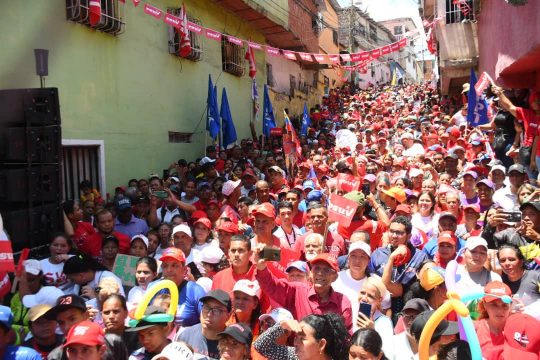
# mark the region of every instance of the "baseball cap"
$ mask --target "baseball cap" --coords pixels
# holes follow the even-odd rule
[[[175,247],[167,247],[163,252],[159,260],[161,261],[170,260],[185,263],[186,259],[184,253],[179,249]]]
[[[376,180],[376,176],[373,174],[367,174],[362,178],[365,180],[371,183],[375,182]]]
[[[311,180],[305,180],[302,185],[304,190],[309,189],[313,190],[316,187],[314,182]]]
[[[251,281],[247,279],[240,279],[242,280],[237,281],[233,288],[233,292],[238,291],[246,294],[250,296],[255,296],[260,299],[261,294],[261,290],[257,280]]]
[[[86,312],[86,305],[85,301],[82,297],[75,295],[65,295],[58,298],[54,307],[49,310],[44,316],[49,319],[56,320],[57,315],[62,312],[69,309],[74,308],[79,309]]]
[[[232,194],[236,188],[240,185],[241,181],[241,180],[234,181],[230,180],[229,180],[225,182],[222,187],[222,194],[226,196],[228,196]]]
[[[205,263],[212,264],[218,264],[224,256],[224,252],[217,246],[211,245],[212,246],[207,246],[202,249],[200,253],[200,261]]]
[[[204,217],[197,219],[193,224],[194,227],[197,224],[201,224],[207,228],[207,229],[211,229],[212,228],[212,224],[210,220],[208,218]]]
[[[11,308],[6,306],[0,305],[0,324],[7,328],[8,329],[10,329],[13,322],[13,314]]]
[[[250,168],[246,168],[246,169],[242,174],[242,178],[249,176],[254,178],[258,178],[257,177],[254,171]]]
[[[211,164],[215,163],[216,160],[212,159],[208,157],[203,157],[199,162],[199,164],[201,167],[207,165],[207,164]]]
[[[533,317],[524,313],[518,313],[510,316],[506,321],[503,333],[505,338],[503,354],[504,359],[519,359],[521,360],[538,359],[538,355],[540,351],[540,322]]]
[[[66,341],[63,345],[64,348],[71,346],[69,345],[78,344],[92,346],[105,345],[105,336],[104,329],[96,323],[86,320],[72,327],[67,334]]]
[[[371,250],[370,245],[362,241],[357,241],[352,243],[351,243],[349,247],[348,254],[350,255],[353,251],[360,250],[362,251],[370,257],[371,255]]]
[[[172,233],[173,237],[177,232],[182,232],[189,236],[190,237],[192,237],[192,233],[191,229],[188,225],[184,224],[181,224],[174,227]]]
[[[507,285],[500,281],[491,281],[485,285],[484,290],[485,296],[484,294],[483,300],[486,302],[492,302],[498,299],[501,299],[502,296],[506,296],[511,297],[512,293],[511,289]]]
[[[154,356],[151,360],[165,359],[172,360],[193,360],[194,356],[193,352],[182,342],[172,342],[165,346],[160,353]]]
[[[250,346],[253,338],[252,333],[249,327],[242,323],[236,323],[230,325],[226,327],[224,331],[219,333],[218,336],[223,336],[227,335],[233,338],[237,341],[245,345]]]
[[[464,178],[466,175],[470,175],[471,176],[475,179],[479,178],[478,177],[478,174],[476,172],[472,171],[466,171],[463,175]]]
[[[39,261],[35,259],[28,259],[23,262],[24,267],[26,272],[31,274],[34,275],[39,275],[42,271],[41,265]]]
[[[308,272],[308,267],[306,262],[298,260],[299,261],[294,261],[290,263],[289,264],[286,269],[285,271],[288,273],[289,271],[293,269],[297,269],[303,272]]]
[[[334,257],[327,253],[321,253],[314,257],[309,263],[310,267],[317,263],[324,263],[326,264],[335,271],[338,272],[339,270],[337,263]]]
[[[494,185],[492,181],[488,179],[482,179],[476,183],[476,187],[477,187],[481,184],[482,184],[492,189],[494,189]]]
[[[471,209],[475,211],[476,213],[480,214],[480,206],[476,203],[472,203],[474,204],[470,204],[463,206],[463,211],[468,210],[466,209]]]
[[[254,208],[253,212],[252,210],[252,215],[255,216],[260,215],[274,219],[275,219],[276,215],[275,209],[273,205],[271,203],[265,202]]]
[[[492,168],[491,166],[490,173],[492,173],[497,170],[502,171],[506,176],[506,168],[502,165],[494,165]]]
[[[64,295],[63,291],[54,286],[43,286],[37,293],[23,296],[22,300],[24,307],[31,308],[37,305],[42,304],[46,304],[51,306],[51,307],[55,305],[58,299]]]
[[[234,222],[228,221],[222,221],[220,225],[217,230],[220,231],[220,230],[226,232],[234,234],[237,234],[239,231],[238,227]]]
[[[306,201],[309,205],[310,202],[320,202],[322,198],[323,194],[320,190],[313,190],[309,192],[306,197]]]
[[[423,171],[417,168],[411,168],[409,171],[409,177],[412,178],[422,175],[423,175]]]
[[[208,300],[215,300],[227,307],[228,311],[230,311],[232,306],[231,298],[230,297],[228,293],[222,290],[218,289],[209,291],[205,296],[204,296],[199,299],[200,302],[203,303]]]
[[[455,246],[456,244],[457,246],[457,239],[453,231],[443,231],[439,234],[437,242],[438,244],[445,243],[449,243]]]
[[[522,174],[525,174],[526,172],[526,170],[524,166],[520,164],[514,164],[510,166],[508,170],[508,174],[509,174],[513,171],[516,171]]]
[[[344,198],[353,201],[357,203],[359,207],[363,207],[365,204],[365,197],[363,193],[358,191],[353,191],[344,195]]]
[[[420,313],[426,311],[430,310],[430,308],[429,304],[425,299],[417,298],[413,298],[406,302],[402,310],[403,311],[410,310],[414,310]]]
[[[135,240],[140,239],[146,245],[147,249],[149,245],[149,240],[146,236],[142,234],[139,234],[132,237],[130,242],[133,243]]]
[[[283,176],[285,176],[285,173],[283,169],[282,169],[278,166],[275,165],[268,168],[269,173],[271,171],[272,171],[280,173]]]
[[[411,326],[411,334],[413,334],[417,341],[420,339],[420,336],[426,325],[428,321],[433,315],[435,311],[431,310],[428,310],[421,313],[416,317]],[[443,319],[437,326],[434,331],[432,338],[436,338],[445,335],[454,335],[460,332],[456,321],[448,321]]]
[[[523,211],[527,206],[531,206],[535,208],[538,211],[540,211],[540,201],[529,201],[524,203],[520,206],[520,210]]]
[[[197,191],[199,191],[203,188],[206,187],[211,188],[211,187],[210,183],[209,183],[205,181],[201,182],[197,185]]]
[[[391,187],[390,189],[386,190],[383,189],[382,192],[389,196],[393,198],[400,203],[406,202],[407,196],[404,190],[398,187]]]
[[[467,239],[465,246],[466,249],[471,250],[472,250],[480,246],[484,247],[488,250],[488,245],[487,241],[483,238],[479,236],[472,236]]]
[[[445,270],[443,268],[435,266],[430,267],[422,269],[419,274],[419,280],[421,287],[427,291],[429,291],[441,284],[444,283]]]
[[[116,207],[118,211],[121,211],[129,209],[132,207],[132,204],[130,199],[126,197],[124,197],[119,199],[118,199],[116,203]]]
[[[397,206],[395,210],[395,213],[402,212],[408,215],[411,215],[412,213],[412,211],[410,205],[406,204],[401,204]]]
[[[39,304],[30,308],[28,312],[28,319],[31,323],[32,322],[37,320],[47,313],[52,307],[50,305],[46,304]]]
[[[288,320],[293,320],[294,318],[290,311],[286,309],[282,308],[275,308],[268,314],[264,314],[259,317],[259,321],[263,321],[268,318],[272,318],[276,323],[280,323],[281,321]]]

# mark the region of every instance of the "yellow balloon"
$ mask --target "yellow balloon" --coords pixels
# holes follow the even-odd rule
[[[469,315],[469,311],[463,302],[461,302],[459,296],[455,293],[449,292],[447,295],[449,299],[433,313],[427,322],[421,334],[418,347],[419,351],[419,360],[429,360],[429,348],[431,339],[436,328],[439,324],[451,311],[455,311],[460,316],[465,317]]]
[[[161,280],[155,284],[149,289],[148,288],[142,300],[139,304],[133,316],[137,320],[141,320],[150,302],[155,295],[161,290],[168,289],[170,293],[171,297],[171,302],[167,314],[175,316],[178,305],[179,295],[178,288],[174,282],[170,280],[164,279],[166,280]]]

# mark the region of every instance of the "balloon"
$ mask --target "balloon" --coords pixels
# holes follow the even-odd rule
[[[449,291],[455,291],[455,281],[458,264],[456,260],[451,260],[447,265],[446,269],[445,270],[445,284],[448,292]]]
[[[480,360],[482,359],[482,354],[480,345],[479,340],[474,327],[473,322],[470,316],[460,317],[461,323],[465,332],[468,343],[471,351],[472,359],[475,360],[477,359]]]
[[[174,319],[178,305],[179,295],[178,288],[174,282],[170,280],[161,280],[156,283],[147,290],[142,300],[139,304],[133,316],[135,320],[141,320],[143,317],[147,307],[154,296],[160,291],[165,289],[169,290],[171,297],[170,305],[167,314],[171,315]]]

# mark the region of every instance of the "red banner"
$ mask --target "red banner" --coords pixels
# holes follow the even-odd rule
[[[299,52],[298,54],[299,54],[301,59],[305,61],[312,62],[313,60],[310,54],[306,53]]]
[[[494,81],[492,81],[490,76],[485,72],[484,71],[478,79],[477,82],[474,87],[476,92],[477,96],[479,96],[487,89],[491,82],[492,85]]]
[[[340,173],[337,177],[337,188],[346,192],[358,191],[361,185],[361,179],[352,175]]]
[[[351,54],[351,61],[356,62],[358,62],[362,60],[362,58],[361,53],[353,53],[355,54]]]
[[[137,7],[141,1],[142,0],[132,0],[133,3],[135,7]]]
[[[389,45],[382,47],[381,50],[382,55],[386,55],[390,53],[391,51],[391,49]]]
[[[381,56],[381,48],[377,48],[379,49],[376,49],[372,51],[371,50],[371,54],[372,58],[376,59]]]
[[[205,34],[206,37],[213,40],[220,41],[221,41],[221,33],[218,32],[210,29],[206,29]]]
[[[161,10],[158,8],[148,4],[145,4],[144,8],[144,12],[147,14],[152,16],[157,19],[161,19],[162,14],[162,10]]]
[[[190,31],[198,34],[202,34],[204,28],[199,25],[188,21],[187,26],[188,30]]]
[[[346,228],[349,227],[351,222],[354,217],[358,204],[357,202],[350,200],[335,194],[332,194],[329,199],[328,208],[328,220],[338,222],[342,226]]]
[[[295,54],[295,52],[290,51],[286,50],[282,50],[283,52],[283,54],[287,59],[292,60],[297,60]]]
[[[282,136],[283,134],[283,128],[271,128],[270,131],[270,135],[273,136]]]
[[[405,47],[407,44],[407,38],[403,37],[405,38],[402,38],[401,41],[400,39],[398,43],[400,47],[400,48]]]
[[[340,56],[342,60],[342,61],[346,62],[350,62],[351,60],[351,56],[348,54],[340,54]]]
[[[227,40],[230,42],[239,46],[241,46],[243,45],[243,41],[241,39],[231,36],[227,36]]]
[[[266,53],[269,55],[275,56],[279,56],[279,49],[271,47],[266,47]]]
[[[247,42],[247,43],[249,47],[254,49],[257,50],[262,50],[262,45],[261,45],[257,43],[249,42]]]
[[[370,59],[370,52],[362,52],[361,54],[360,52],[360,57],[362,61],[365,61]]]
[[[0,240],[0,268],[2,271],[13,272],[15,271],[15,268],[11,242],[7,239],[7,235],[5,238]],[[2,230],[0,233],[6,235],[5,234]]]
[[[331,54],[327,56],[329,57],[329,58],[332,63],[339,63],[340,61],[339,55],[335,54],[336,55],[332,54]]]
[[[324,63],[327,62],[327,61],[325,56],[321,54],[313,54],[313,56],[316,62],[320,63]]]
[[[390,46],[392,52],[397,51],[400,49],[400,46],[398,42],[394,43],[393,42]]]
[[[176,28],[180,28],[181,26],[181,20],[180,18],[168,13],[165,16],[163,21],[169,25],[174,27]]]

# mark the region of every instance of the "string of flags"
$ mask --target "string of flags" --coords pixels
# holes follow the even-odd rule
[[[221,41],[223,38],[232,43],[239,46],[247,45],[250,52],[252,55],[252,50],[265,51],[267,55],[274,56],[282,56],[292,61],[299,61],[328,64],[338,64],[342,61],[356,63],[372,61],[378,58],[400,50],[406,46],[408,42],[408,38],[404,37],[400,40],[395,42],[372,50],[349,54],[321,54],[291,51],[277,48],[238,38],[200,25],[187,20],[185,5],[182,6],[182,10],[180,17],[166,12],[151,4],[144,3],[143,9],[144,13],[173,27],[176,28],[184,42],[184,50],[191,49],[188,43],[189,36],[185,34],[192,32],[199,35],[203,35],[210,40]],[[137,7],[143,2],[140,0],[132,0],[133,5]],[[126,0],[119,0],[124,3]]]

